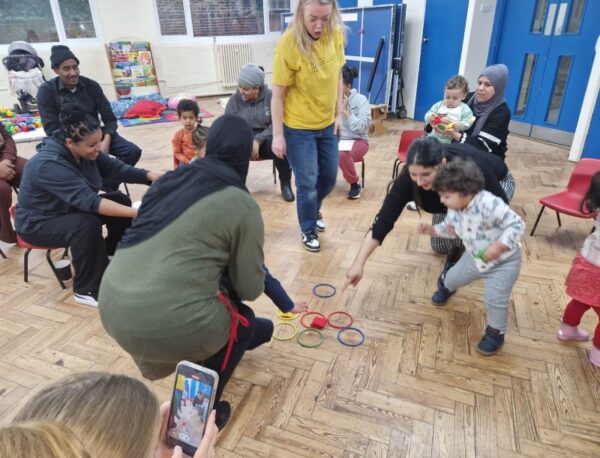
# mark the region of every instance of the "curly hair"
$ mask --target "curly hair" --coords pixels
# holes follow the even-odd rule
[[[457,75],[446,81],[445,85],[445,89],[453,90],[454,89],[461,89],[464,93],[468,93],[469,89],[467,80],[461,75]]]
[[[484,189],[485,182],[483,174],[479,168],[473,161],[456,158],[446,164],[438,168],[433,184],[433,190],[437,192],[457,192],[464,195],[475,195]]]
[[[78,105],[68,102],[61,105],[59,116],[59,121],[61,130],[61,134],[64,140],[68,138],[77,143],[91,133],[101,128],[100,127],[100,123],[97,117],[95,117],[84,111],[78,106]]]
[[[197,102],[189,99],[183,99],[179,101],[176,109],[178,117],[181,118],[183,112],[187,112],[189,111],[193,112],[196,118],[199,116],[200,110],[199,106],[198,106]]]

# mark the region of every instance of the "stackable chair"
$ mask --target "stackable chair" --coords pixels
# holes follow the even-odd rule
[[[400,139],[397,154],[393,167],[392,179],[395,179],[397,177],[399,170],[401,164],[406,162],[407,153],[408,149],[414,140],[424,135],[424,131],[422,130],[405,130],[401,132]]]
[[[61,279],[50,256],[52,250],[61,249],[61,247],[43,247],[32,245],[25,241],[17,234],[17,246],[26,250],[24,256],[24,282],[28,282],[28,258],[32,250],[46,250],[46,258],[50,267],[62,289],[67,289],[64,283]],[[13,205],[10,209],[11,217],[14,221],[16,209],[16,205]],[[64,252],[62,258],[66,258],[68,255],[68,246]]]
[[[540,219],[546,207],[555,211],[557,216],[558,226],[561,227],[560,213],[580,218],[591,219],[596,217],[596,213],[587,213],[581,211],[581,203],[590,185],[591,179],[594,174],[600,171],[600,160],[596,159],[582,159],[577,165],[570,178],[567,187],[564,191],[541,198],[539,201],[542,206],[532,229],[530,235],[533,236]]]

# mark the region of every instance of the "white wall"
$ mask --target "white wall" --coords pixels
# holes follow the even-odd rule
[[[407,111],[407,117],[413,118],[416,100],[421,52],[426,1],[424,0],[403,0],[406,7],[404,52],[403,71],[404,86],[403,95]]]
[[[204,41],[191,41],[176,43],[161,43],[152,0],[103,0],[97,1],[101,32],[104,41],[86,45],[69,45],[79,60],[82,75],[92,78],[99,83],[110,100],[116,99],[116,95],[104,42],[127,40],[150,41],[161,93],[167,97],[182,92],[204,95],[215,94],[223,91],[217,84],[217,76],[212,43]],[[264,67],[267,73],[267,81],[270,82],[273,53],[278,36],[273,36],[255,39],[251,43],[253,61]],[[9,93],[7,73],[4,67],[0,65],[0,105],[12,107],[17,98]],[[55,76],[50,68],[50,44],[33,44],[36,49],[45,62],[44,74],[48,80]],[[7,46],[0,46],[0,58],[8,54]],[[134,92],[144,88],[134,88]]]
[[[486,66],[488,57],[489,46],[493,29],[497,0],[470,0],[469,5],[465,29],[461,59],[459,67],[459,73],[463,75],[469,81],[471,89],[473,88],[482,69]]]

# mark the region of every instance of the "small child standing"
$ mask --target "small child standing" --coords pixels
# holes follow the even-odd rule
[[[192,142],[192,133],[196,127],[200,110],[198,104],[194,101],[187,99],[182,99],[177,106],[177,115],[183,127],[175,133],[172,142],[175,168],[181,164],[188,164],[197,155]]]
[[[464,131],[469,129],[475,120],[473,113],[469,106],[461,101],[466,97],[468,90],[468,83],[464,77],[457,75],[448,80],[445,84],[444,93],[444,99],[434,104],[425,116],[425,123],[442,130],[451,125],[455,131]],[[452,139],[433,129],[429,136],[433,136],[443,143],[451,143]]]
[[[520,270],[521,263],[520,240],[525,228],[523,220],[501,199],[484,189],[484,176],[475,163],[469,160],[455,159],[445,165],[439,165],[433,184],[433,189],[439,193],[441,202],[448,208],[445,220],[438,225],[420,224],[419,233],[433,236],[451,238],[460,238],[465,246],[465,252],[456,264],[443,276],[438,280],[438,289],[431,299],[435,305],[443,305],[456,290],[480,278],[485,281],[484,300],[487,311],[487,328],[477,347],[477,351],[484,355],[494,355],[502,347],[507,326],[509,299]]]
[[[588,340],[590,333],[578,328],[582,317],[591,307],[600,318],[600,172],[597,172],[592,178],[589,189],[581,204],[581,212],[598,212],[594,226],[595,231],[587,237],[580,252],[575,258],[566,280],[566,292],[573,299],[567,304],[557,336],[559,340],[565,341],[572,340]],[[595,330],[593,341],[593,346],[590,356],[590,362],[600,368],[600,321]]]

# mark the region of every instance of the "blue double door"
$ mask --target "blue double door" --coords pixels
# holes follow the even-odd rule
[[[594,48],[600,29],[600,0],[500,0],[498,6],[496,35],[497,41],[493,39],[490,55],[490,62],[505,63],[509,69],[509,81],[506,98],[512,112],[511,132],[567,145],[571,143],[578,119],[594,56]]]

